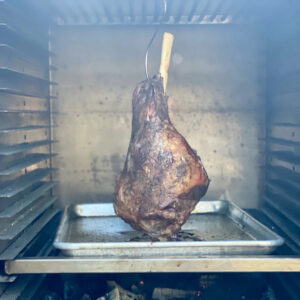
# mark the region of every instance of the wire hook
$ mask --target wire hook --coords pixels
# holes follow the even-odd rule
[[[158,26],[153,35],[146,49],[145,60],[145,68],[146,78],[149,79],[148,70],[148,57],[150,48],[160,28]],[[166,0],[163,0],[164,10],[164,12],[162,18],[160,22],[160,24],[161,26],[163,22],[166,14],[167,8],[167,4]]]

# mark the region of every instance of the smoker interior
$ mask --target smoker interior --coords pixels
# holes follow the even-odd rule
[[[0,1],[0,245],[2,268],[0,279],[0,292],[3,298],[26,291],[28,285],[33,295],[43,281],[44,276],[22,275],[6,275],[3,262],[17,258],[45,256],[49,254],[63,207],[74,203],[111,202],[116,179],[123,166],[131,132],[131,96],[136,84],[145,78],[144,61],[146,47],[156,27],[162,26],[150,50],[149,73],[153,75],[158,71],[162,31],[174,33],[175,39],[169,73],[168,88],[170,115],[175,126],[199,154],[212,181],[204,200],[224,199],[232,201],[249,212],[285,239],[285,245],[278,250],[279,255],[299,256],[300,244],[299,228],[300,212],[299,200],[300,188],[300,106],[299,97],[300,61],[300,22],[298,17],[300,9],[298,1],[240,1],[234,0],[218,1],[167,0],[167,12],[163,17],[163,1],[54,0]],[[296,300],[300,277],[293,274],[274,275],[286,289],[288,297]]]

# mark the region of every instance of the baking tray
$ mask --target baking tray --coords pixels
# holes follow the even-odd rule
[[[143,233],[133,229],[121,219],[115,215],[112,203],[94,204],[79,204],[66,207],[53,245],[59,249],[67,256],[93,256],[126,257],[158,256],[163,257],[178,256],[237,255],[269,254],[279,246],[283,244],[283,239],[253,218],[244,211],[231,202],[223,200],[215,201],[200,201],[182,228],[178,241],[154,242]]]

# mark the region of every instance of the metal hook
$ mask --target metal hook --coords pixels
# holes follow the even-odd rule
[[[153,35],[147,47],[145,57],[145,68],[146,78],[149,79],[148,70],[148,58],[149,50],[160,28],[158,26]],[[163,0],[164,10],[163,16],[160,22],[160,26],[163,22],[166,14],[167,8],[167,4],[166,0]]]

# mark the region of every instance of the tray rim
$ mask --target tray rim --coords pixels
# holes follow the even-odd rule
[[[247,213],[233,202],[226,200],[205,200],[199,202],[192,214],[201,214],[197,211],[197,207],[204,203],[209,203],[212,205],[225,204],[228,210],[230,205],[248,217],[253,222],[273,238],[262,240],[245,240],[215,241],[152,241],[138,242],[134,241],[124,242],[67,242],[62,241],[62,237],[65,223],[67,222],[69,210],[82,205],[92,205],[102,206],[112,205],[112,203],[90,203],[74,204],[66,206],[59,225],[59,228],[53,243],[54,247],[62,251],[75,250],[82,250],[80,251],[102,248],[108,249],[110,248],[115,249],[116,247],[124,249],[125,248],[168,248],[172,247],[176,248],[185,247],[183,248],[190,247],[194,248],[199,247],[220,247],[224,246],[237,247],[241,246],[254,247],[260,246],[261,247],[280,247],[284,242],[283,238]],[[116,216],[114,213],[109,216]]]

